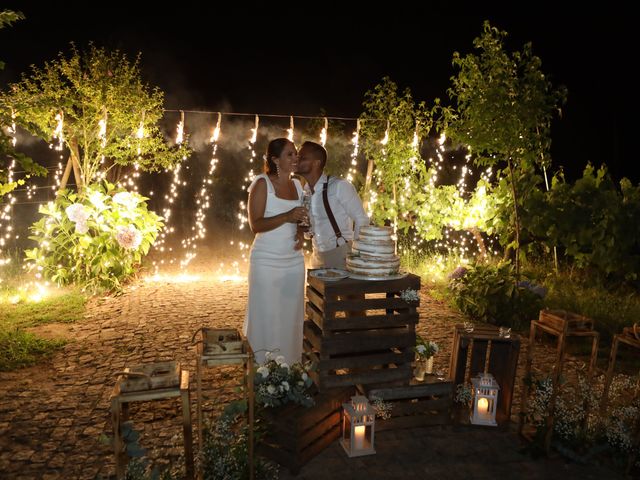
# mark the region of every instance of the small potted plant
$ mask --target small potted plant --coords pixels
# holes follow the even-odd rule
[[[416,356],[416,367],[413,374],[418,381],[424,381],[424,374],[431,374],[433,370],[433,357],[439,350],[438,345],[434,342],[429,340],[425,341],[420,335],[416,335],[416,345],[414,349]]]

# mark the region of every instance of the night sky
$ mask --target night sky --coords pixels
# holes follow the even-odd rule
[[[175,10],[144,11],[132,1],[125,7],[112,2],[92,3],[91,7],[62,7],[63,3],[5,2],[3,7],[22,11],[27,18],[0,31],[0,59],[6,62],[6,70],[0,73],[1,89],[32,64],[39,66],[62,51],[68,52],[70,40],[82,47],[92,40],[98,45],[116,48],[133,55],[141,51],[144,79],[165,91],[166,108],[291,115],[318,115],[321,108],[330,116],[359,116],[364,93],[388,74],[401,88],[410,87],[416,99],[432,104],[434,97],[446,98],[453,52],[470,53],[473,39],[481,34],[483,19],[510,33],[506,47],[513,51],[529,40],[554,84],[564,84],[570,93],[561,119],[554,123],[552,155],[555,166],[563,166],[569,177],[574,178],[588,161],[607,164],[615,177],[628,176],[637,183],[640,179],[637,156],[631,145],[638,94],[637,81],[630,71],[637,62],[637,27],[630,12],[610,2],[591,11],[560,11],[531,2],[518,4],[519,12],[506,10],[466,10],[458,6],[442,13],[426,7],[397,7],[403,2],[394,2],[379,10],[364,6],[357,12],[347,13],[347,4],[313,3],[313,9],[270,4],[269,8],[244,6],[235,11],[199,8],[177,1]]]

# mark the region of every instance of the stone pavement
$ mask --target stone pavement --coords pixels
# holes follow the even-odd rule
[[[192,334],[202,325],[241,328],[244,315],[247,286],[244,280],[224,280],[211,274],[189,281],[162,280],[154,282],[139,281],[119,297],[94,298],[90,301],[85,319],[69,327],[68,337],[71,342],[48,362],[26,369],[0,374],[0,479],[78,479],[112,478],[114,471],[113,456],[105,436],[111,436],[109,398],[117,373],[127,366],[137,363],[176,359],[192,372],[192,380],[195,385],[194,349],[191,344]],[[302,469],[298,479],[359,478],[519,478],[594,478],[602,473],[595,469],[548,459],[534,461],[518,454],[519,440],[515,434],[487,428],[453,427],[432,427],[380,433],[377,437],[377,455],[348,460],[336,442]],[[135,428],[142,433],[140,441],[152,460],[161,463],[177,460],[182,450],[181,414],[177,400],[132,405],[131,415]],[[452,325],[462,318],[446,306],[430,297],[423,288],[419,332],[440,345],[441,349],[435,360],[435,369],[446,373],[450,353]],[[216,385],[216,398],[207,404],[208,412],[238,396],[233,388],[239,373],[230,367],[207,370],[209,385]],[[606,472],[606,478],[616,478],[611,472]],[[281,478],[292,478],[285,470]],[[540,349],[541,361],[546,354]]]

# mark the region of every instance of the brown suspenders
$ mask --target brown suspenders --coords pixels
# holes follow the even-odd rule
[[[336,236],[336,248],[340,246],[338,242],[340,238],[344,239],[331,209],[328,199],[328,185],[330,176],[327,176],[326,182],[324,183],[322,195],[323,199],[323,203],[330,222]]]

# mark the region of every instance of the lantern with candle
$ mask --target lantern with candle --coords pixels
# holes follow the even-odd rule
[[[367,398],[363,396],[358,395],[351,397],[351,402],[343,404],[344,413],[343,416],[343,436],[341,443],[346,452],[349,457],[353,457],[374,454],[374,434],[375,410],[369,403]]]
[[[470,420],[472,424],[480,425],[497,426],[496,419],[496,414],[499,386],[492,374],[484,372],[471,379],[473,387],[473,411]]]

